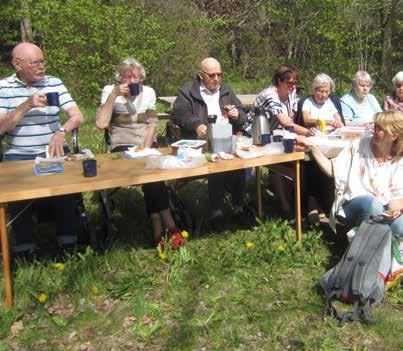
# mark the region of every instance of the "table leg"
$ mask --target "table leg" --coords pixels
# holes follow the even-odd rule
[[[261,170],[259,166],[257,166],[258,167],[255,167],[256,178],[256,182],[257,202],[257,208],[258,216],[261,220],[263,216],[262,203],[262,198],[261,179]]]
[[[300,183],[300,163],[298,159],[296,162],[295,160],[295,205],[296,223],[296,227],[297,239],[298,241],[302,240],[302,235],[301,214],[301,204]]]
[[[3,266],[5,285],[6,305],[10,310],[13,306],[13,300],[11,279],[10,268],[10,258],[9,243],[7,234],[5,204],[0,202],[0,234],[2,251],[3,261]]]

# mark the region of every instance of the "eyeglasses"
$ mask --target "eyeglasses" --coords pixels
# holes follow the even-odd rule
[[[287,81],[289,82],[285,81],[283,82],[286,84],[288,85],[286,86],[293,87],[291,86],[296,86],[298,82],[296,81]]]
[[[137,79],[141,79],[141,76],[133,74],[128,74],[121,77],[124,79],[131,79],[129,78]]]
[[[26,60],[18,58],[18,60],[26,62],[28,65],[34,68],[36,68],[40,66],[40,65],[44,66],[48,63],[47,62],[46,60],[39,60],[30,62]]]
[[[200,71],[209,77],[209,79],[214,79],[216,76],[218,79],[222,78],[223,74],[222,72],[214,73],[208,73],[204,71]]]

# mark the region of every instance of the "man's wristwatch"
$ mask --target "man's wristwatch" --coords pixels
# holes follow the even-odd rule
[[[58,127],[60,128],[55,132],[66,134],[67,132],[66,128],[62,127]]]

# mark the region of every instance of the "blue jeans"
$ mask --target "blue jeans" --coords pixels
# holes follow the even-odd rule
[[[11,220],[15,218],[12,224],[16,244],[12,247],[14,252],[27,251],[32,251],[35,247],[33,243],[33,229],[34,225],[33,218],[33,205],[39,203],[46,204],[46,210],[51,212],[51,216],[56,220],[58,242],[59,246],[73,244],[77,241],[76,230],[76,219],[74,195],[64,195],[51,197],[45,199],[35,200],[33,204],[29,205],[31,201],[27,200],[13,202],[8,205],[8,212]],[[9,154],[5,155],[5,162],[24,160],[33,160],[37,156],[45,157],[45,153],[41,154]]]
[[[363,221],[368,219],[372,215],[378,215],[382,213],[388,209],[387,206],[383,206],[378,200],[371,196],[358,196],[350,201],[343,203],[343,209],[346,216],[344,220],[346,224],[353,226],[359,226]],[[392,233],[400,237],[403,237],[403,216],[401,215],[389,223]]]

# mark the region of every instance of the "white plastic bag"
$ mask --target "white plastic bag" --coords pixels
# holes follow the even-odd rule
[[[236,155],[241,158],[244,159],[248,159],[261,157],[264,155],[262,150],[245,151],[240,149],[237,149],[236,151]]]
[[[146,158],[145,163],[145,169],[179,169],[194,168],[199,167],[207,163],[205,156],[201,154],[195,157],[186,160],[177,158],[177,157],[172,155],[156,156],[151,156]]]
[[[275,155],[279,155],[284,153],[283,143],[281,142],[272,142],[274,143],[267,144],[263,146],[262,151],[265,156]]]

